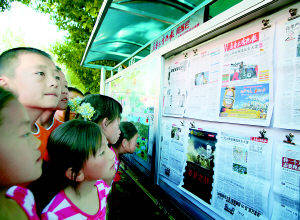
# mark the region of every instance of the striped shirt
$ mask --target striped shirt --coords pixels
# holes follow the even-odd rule
[[[114,167],[116,172],[117,172],[119,167],[120,161],[118,159],[114,149],[112,148],[114,147],[110,147],[110,148],[113,152],[115,155],[115,166]]]
[[[31,191],[23,187],[19,186],[13,186],[9,188],[6,193],[6,196],[12,199],[17,202],[18,205],[23,209],[27,216],[29,220],[38,220],[39,218],[36,212],[36,207],[34,197]]]
[[[42,219],[48,220],[52,220],[56,219],[58,220],[62,219],[75,220],[87,220],[85,219],[94,220],[105,220],[106,214],[106,200],[110,190],[110,186],[109,186],[102,180],[98,180],[95,184],[98,190],[99,202],[99,207],[98,212],[94,215],[90,215],[80,210],[66,195],[63,190],[54,197],[51,201],[44,209],[42,213]]]

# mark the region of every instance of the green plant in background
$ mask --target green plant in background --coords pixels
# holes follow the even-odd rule
[[[11,5],[11,3],[14,1],[10,0],[1,0],[0,3],[0,12],[2,12],[6,10],[10,9]],[[17,1],[22,3],[26,5],[28,5],[30,2],[30,0],[17,0]]]
[[[74,1],[68,0],[37,0],[31,2],[31,6],[42,12],[50,14],[51,19],[55,22],[59,29],[68,31],[68,35],[63,43],[58,43],[52,48],[52,52],[57,56],[57,62],[64,64],[67,70],[67,77],[73,86],[80,88],[85,92],[89,91],[92,93],[99,93],[100,83],[100,70],[82,67],[80,64],[82,58],[91,33],[103,1],[101,0],[78,0]],[[116,61],[97,61],[96,64],[110,66],[116,66]]]

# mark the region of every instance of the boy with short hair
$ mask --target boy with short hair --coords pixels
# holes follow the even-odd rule
[[[16,94],[20,102],[26,109],[28,113],[33,131],[36,131],[34,124],[40,115],[46,110],[55,109],[58,103],[60,94],[60,78],[59,71],[52,60],[50,55],[45,52],[35,48],[25,47],[21,47],[8,50],[0,54],[0,86],[10,90]]]
[[[59,67],[56,68],[61,72],[59,72],[61,79],[62,86],[61,87],[58,104],[56,108],[58,110],[48,110],[44,111],[42,115],[38,118],[35,124],[37,130],[38,131],[33,134],[41,141],[40,151],[41,149],[42,156],[44,160],[48,161],[48,154],[46,149],[48,138],[53,130],[54,130],[60,125],[63,123],[63,120],[59,120],[59,118],[55,114],[59,111],[65,110],[68,104],[68,98],[69,96],[68,91],[68,87],[67,82],[64,75]]]
[[[8,50],[0,54],[0,87],[2,87],[10,90],[17,95],[19,101],[26,109],[30,119],[32,132],[36,132],[38,129],[35,125],[36,120],[46,111],[56,109],[60,98],[61,89],[60,80],[60,75],[59,71],[52,60],[50,55],[45,52],[38,49],[27,47],[21,47]],[[42,146],[46,146],[43,140],[39,138],[42,142],[40,149],[43,158],[45,150]]]

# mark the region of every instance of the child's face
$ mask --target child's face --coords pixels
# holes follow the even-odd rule
[[[137,144],[137,142],[138,134],[136,134],[130,139],[129,143],[128,150],[127,152],[132,154],[132,152],[133,154],[136,148]]]
[[[59,99],[60,100],[57,107],[58,109],[62,110],[66,109],[66,108],[68,104],[69,95],[68,88],[68,84],[63,73],[61,72],[60,71],[61,83],[61,93]]]
[[[108,147],[108,143],[104,135],[102,137],[102,141],[101,146],[97,152],[95,156],[90,156],[88,160],[86,162],[84,166],[83,170],[85,177],[85,179],[89,181],[102,179],[108,183],[109,182],[114,178],[115,174],[115,155],[113,151]]]
[[[115,144],[119,138],[121,132],[119,128],[120,122],[120,118],[116,118],[116,119],[107,124],[107,126],[101,126],[104,133],[107,139],[110,144]]]
[[[1,114],[2,121],[0,127],[0,140],[1,138],[0,147],[0,186],[7,186],[30,182],[37,179],[41,174],[41,166],[42,164],[41,155],[38,149],[40,141],[33,136],[31,132],[29,119],[23,106],[15,99],[8,102],[6,106],[2,109]]]
[[[56,108],[59,100],[60,92],[60,79],[59,72],[56,67],[54,63],[48,58],[44,56],[38,54],[32,53],[24,53],[19,55],[17,62],[18,62],[14,72],[15,74],[11,81],[9,87],[18,95],[18,99],[20,103],[27,107],[36,108]]]

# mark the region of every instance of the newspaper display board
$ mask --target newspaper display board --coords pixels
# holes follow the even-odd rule
[[[158,184],[162,181],[171,189],[179,193],[182,199],[194,204],[194,208],[198,208],[212,216],[223,219],[279,219],[300,220],[300,212],[300,88],[299,61],[300,53],[300,17],[288,21],[290,6],[268,16],[253,20],[246,24],[165,59],[162,71],[160,55],[152,53],[150,59],[140,61],[126,69],[116,78],[106,83],[106,91],[113,97],[120,101],[124,108],[123,119],[137,124],[142,139],[139,140],[140,146],[135,154],[139,161],[150,164],[150,157],[155,135],[157,155],[156,159]],[[265,19],[272,21],[270,27],[264,28],[261,21]],[[300,2],[291,6],[300,10]],[[152,125],[158,116],[158,128]],[[160,97],[160,109],[155,108]],[[158,81],[162,76],[161,85]],[[152,59],[159,55],[159,59]]]
[[[109,82],[106,82],[106,93],[120,102],[123,108],[122,117],[122,121],[130,121],[138,128],[138,135],[137,146],[134,154],[136,160],[146,168],[150,169],[152,157],[152,152],[153,148],[155,131],[154,128],[154,108],[158,105],[159,87],[158,83],[151,81],[152,77],[159,79],[160,59],[156,59],[154,58],[147,62],[146,61],[137,63],[126,69],[115,79]],[[154,74],[158,74],[155,77]]]
[[[162,83],[163,102],[161,111],[160,150],[158,174],[160,179],[202,209],[225,219],[287,219],[300,220],[300,133],[299,129],[300,121],[300,77],[299,73],[300,55],[300,17],[288,21],[288,7],[267,17],[273,23],[267,28],[262,28],[261,22],[264,18],[257,19],[247,24],[166,59]],[[300,9],[300,2],[292,6]]]

